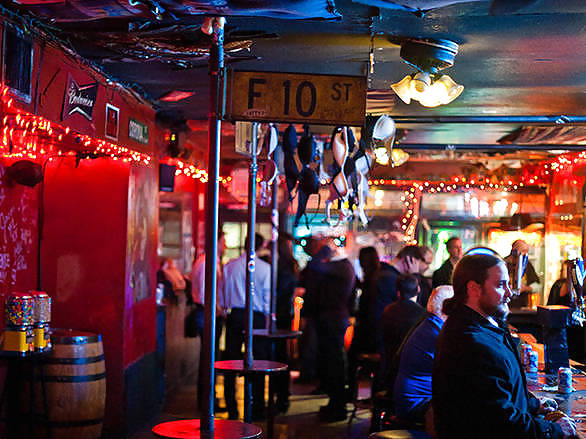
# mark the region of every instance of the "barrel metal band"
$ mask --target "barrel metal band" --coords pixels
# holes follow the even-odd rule
[[[69,376],[44,376],[45,382],[81,382],[98,381],[103,379],[107,376],[105,372],[103,373],[95,374],[91,375]]]
[[[54,344],[70,345],[75,344],[85,344],[92,343],[101,342],[101,334],[92,334],[94,335],[72,336],[66,336],[52,335],[51,338]]]
[[[104,360],[104,354],[92,357],[72,358],[60,358],[50,357],[45,359],[44,362],[47,364],[70,364],[74,365],[96,363]]]

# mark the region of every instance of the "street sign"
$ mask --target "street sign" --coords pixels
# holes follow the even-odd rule
[[[251,72],[231,71],[230,76],[228,119],[236,121],[297,122],[330,125],[363,126],[366,108],[366,78],[353,76],[280,73],[266,72]]]

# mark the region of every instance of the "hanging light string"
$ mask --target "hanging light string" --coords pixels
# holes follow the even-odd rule
[[[195,165],[185,162],[181,160],[177,159],[176,162],[177,162],[176,166],[175,175],[178,176],[183,174],[187,177],[190,177],[194,179],[198,179],[202,183],[208,183],[208,174],[206,170],[195,166]],[[225,178],[219,177],[221,182],[224,183]],[[231,176],[227,178],[231,180]]]
[[[148,154],[123,146],[75,132],[70,128],[51,121],[41,116],[37,116],[15,107],[13,99],[9,96],[7,87],[2,87],[0,94],[0,158],[25,159],[36,161],[41,161],[45,158],[51,159],[55,157],[66,156],[89,158],[104,157],[125,162],[148,165],[152,162],[152,156]],[[176,159],[176,176],[181,174],[200,180],[203,184],[209,180],[207,171],[183,160]]]
[[[80,153],[92,154],[126,162],[136,162],[148,165],[152,159],[150,155],[83,134],[78,133],[66,127],[39,116],[34,115],[18,108],[14,104],[13,98],[9,96],[7,87],[2,87],[0,94],[0,115],[1,119],[0,134],[0,156],[12,158],[25,158],[33,160],[41,159],[46,155],[70,155],[74,156]]]
[[[419,208],[421,197],[424,193],[450,193],[465,192],[472,190],[511,192],[522,190],[529,187],[547,187],[551,185],[554,175],[559,174],[565,178],[571,179],[571,185],[580,185],[584,183],[585,178],[573,175],[572,171],[575,166],[586,165],[586,151],[584,152],[563,154],[549,161],[545,161],[533,166],[526,166],[520,176],[499,179],[495,176],[489,177],[474,177],[454,176],[447,181],[435,181],[425,180],[419,181],[395,179],[369,179],[369,186],[390,186],[402,190],[401,202],[403,206],[403,211],[400,221],[400,226],[403,233],[403,239],[406,244],[416,244],[415,234],[419,215]]]

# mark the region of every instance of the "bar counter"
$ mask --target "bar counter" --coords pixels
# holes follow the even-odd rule
[[[563,411],[576,421],[577,431],[579,439],[586,438],[586,372],[576,368],[577,364],[571,361],[572,378],[574,391],[570,393],[557,393],[557,375],[551,375],[540,372],[536,374],[534,373],[527,373],[527,384],[530,391],[538,397],[547,397],[556,400],[559,406],[559,410]]]

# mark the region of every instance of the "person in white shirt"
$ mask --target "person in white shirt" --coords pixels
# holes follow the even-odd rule
[[[226,320],[226,360],[242,359],[242,346],[244,342],[244,332],[246,321],[246,311],[245,313],[247,287],[246,283],[247,261],[247,253],[245,252],[239,257],[228,262],[223,268],[223,292],[221,296],[221,308],[230,310]],[[254,286],[255,286],[252,299],[253,315],[253,327],[257,329],[266,327],[266,319],[270,311],[271,283],[270,279],[271,273],[270,264],[255,257]],[[253,420],[261,420],[264,416],[264,376],[253,377]],[[226,373],[224,381],[224,394],[229,415],[229,419],[238,419],[238,413],[235,396],[235,375]],[[268,359],[268,348],[266,339],[258,337],[253,341],[253,358],[258,359]],[[265,240],[258,232],[255,236],[255,253],[264,246]],[[248,236],[244,247],[248,250]]]
[[[199,361],[197,394],[199,410],[203,412],[205,396],[203,395],[202,376],[203,369],[202,365],[204,336],[203,338],[204,318],[205,290],[205,260],[206,256],[203,252],[195,261],[193,267],[191,277],[192,281],[191,296],[193,304],[195,308],[192,312],[195,314],[193,319],[188,322],[195,324],[195,333],[200,337],[201,345]],[[224,324],[224,314],[220,304],[220,299],[222,280],[222,273],[221,258],[225,250],[225,237],[221,230],[218,235],[217,246],[218,255],[217,266],[217,287],[216,294],[217,298],[216,307],[216,335],[215,339],[216,351],[218,353],[218,343]],[[223,411],[216,402],[216,412]]]

